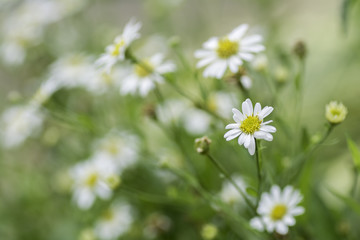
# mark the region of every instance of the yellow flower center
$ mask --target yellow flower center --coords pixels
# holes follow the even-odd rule
[[[91,188],[95,186],[98,180],[98,175],[97,173],[93,173],[91,174],[86,178],[85,183],[87,186],[91,187]]]
[[[339,109],[335,108],[334,108],[330,110],[331,114],[335,116],[337,116],[341,115],[341,111]]]
[[[126,41],[123,40],[119,41],[119,42],[115,44],[114,49],[111,53],[112,56],[118,56],[120,52],[121,46],[122,48],[125,44],[125,42]]]
[[[216,51],[218,56],[221,58],[226,59],[237,53],[239,49],[239,45],[237,42],[233,42],[228,39],[229,38],[225,38],[218,41],[218,47]]]
[[[283,218],[287,211],[287,207],[286,206],[282,204],[279,204],[275,206],[272,211],[270,215],[271,219],[275,221],[279,220]]]
[[[144,61],[144,62],[135,65],[135,72],[139,77],[143,78],[149,75],[153,72],[154,68],[148,61]]]
[[[258,116],[249,116],[241,123],[240,127],[241,131],[247,134],[253,134],[260,129],[260,127],[262,122],[263,121],[259,120]]]

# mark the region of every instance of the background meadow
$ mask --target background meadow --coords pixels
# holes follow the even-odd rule
[[[31,17],[44,16],[42,30],[35,33],[35,40],[22,42],[26,56],[20,57],[5,44],[12,41],[11,32],[28,30],[11,25],[11,20],[25,13],[18,9],[27,1],[13,0],[0,0],[0,53],[0,113],[11,107],[29,103],[41,85],[57,71],[53,63],[67,56],[79,56],[92,63],[99,57],[132,17],[142,22],[141,37],[130,47],[139,58],[161,52],[177,66],[177,71],[169,76],[171,80],[159,85],[160,97],[157,91],[152,91],[145,97],[120,94],[116,84],[105,89],[98,87],[64,87],[56,91],[42,106],[45,116],[41,127],[22,143],[9,149],[5,146],[8,139],[1,135],[3,146],[0,150],[0,238],[9,240],[74,239],[89,240],[102,239],[94,233],[94,227],[109,207],[125,202],[131,205],[132,224],[121,236],[107,239],[161,239],[165,240],[188,239],[328,239],[359,239],[360,202],[357,184],[358,170],[354,165],[360,144],[359,78],[360,54],[360,5],[358,0],[302,0],[246,0],[79,0],[75,3],[69,0],[55,0],[67,7],[58,17],[45,11],[27,13]],[[263,187],[267,192],[273,184],[294,186],[305,196],[301,204],[305,209],[305,214],[296,218],[296,224],[286,236],[256,232],[249,225],[249,220],[254,216],[242,199],[235,203],[225,202],[221,196],[226,179],[206,156],[197,154],[193,141],[205,135],[211,139],[210,152],[232,176],[241,176],[250,197],[256,197],[257,181],[256,160],[235,141],[224,141],[225,125],[233,122],[231,108],[239,108],[247,97],[266,106],[274,106],[274,111],[270,116],[277,131],[272,142],[262,142],[261,149],[265,181]],[[250,63],[246,66],[253,85],[248,91],[237,87],[229,75],[221,80],[201,77],[202,70],[197,69],[194,54],[210,36],[222,36],[244,22],[250,25],[250,32],[262,35],[267,63],[263,70],[257,71]],[[123,136],[124,143],[136,148],[137,161],[123,171],[110,199],[104,200],[97,198],[89,210],[82,210],[72,199],[72,181],[68,170],[77,164],[92,157],[102,138],[117,131],[129,134]],[[341,101],[348,109],[347,119],[334,129],[324,142],[317,145],[326,128],[325,105],[333,100]],[[307,53],[304,62],[304,70],[293,49],[300,40],[305,44]],[[220,119],[200,109],[183,95],[204,101],[209,110],[219,113]],[[299,170],[294,163],[302,153],[306,154],[299,176],[293,179],[293,173]],[[295,80],[301,78],[302,93],[296,95]],[[317,146],[315,151],[307,152],[313,146]],[[221,96],[227,96],[227,101],[221,101]]]

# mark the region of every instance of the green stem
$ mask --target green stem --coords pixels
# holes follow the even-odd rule
[[[247,204],[254,212],[255,214],[256,210],[256,209],[248,198],[246,194],[244,192],[236,183],[231,177],[230,175],[220,163],[208,153],[206,154],[205,154],[210,160],[213,164],[226,178],[236,189],[241,195],[244,199]]]
[[[256,145],[255,154],[257,169],[258,184],[258,188],[257,205],[258,205],[260,199],[262,183],[262,170],[261,172],[262,166],[260,146],[260,140],[256,140]]]
[[[354,179],[352,188],[351,193],[351,194],[354,199],[356,199],[356,193],[359,176],[359,173],[356,167],[354,169]]]

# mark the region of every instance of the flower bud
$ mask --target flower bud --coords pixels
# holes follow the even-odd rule
[[[332,124],[338,124],[344,121],[347,115],[348,111],[347,109],[341,102],[331,101],[330,103],[326,105],[326,111],[325,115],[327,120]]]
[[[207,154],[209,150],[211,142],[211,141],[207,136],[203,136],[205,137],[195,139],[195,145],[196,151],[200,154]]]
[[[208,240],[214,239],[217,236],[218,232],[218,228],[213,224],[205,224],[202,228],[201,233],[201,237],[202,235],[203,239]]]
[[[293,50],[294,54],[300,58],[302,60],[306,57],[307,51],[307,49],[305,43],[303,41],[299,41],[295,43]]]

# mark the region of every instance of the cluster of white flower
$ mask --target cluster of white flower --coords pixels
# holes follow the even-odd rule
[[[116,131],[112,131],[102,139],[95,142],[95,153],[86,161],[76,164],[70,171],[70,175],[73,180],[73,198],[77,205],[82,209],[89,209],[93,204],[97,196],[103,199],[109,199],[112,195],[112,191],[120,182],[120,175],[125,169],[136,162],[137,158],[137,141],[136,137],[127,133],[120,133]]]
[[[68,1],[70,0],[24,0],[11,14],[2,25],[2,35],[4,36],[0,46],[1,57],[6,64],[15,65],[22,64],[26,56],[26,48],[39,44],[42,40],[46,27],[51,24],[56,22],[70,14],[82,8],[88,0]]]
[[[0,134],[2,145],[6,148],[12,148],[17,146],[24,142],[27,138],[31,136],[36,134],[41,128],[44,120],[44,114],[41,110],[38,105],[34,104],[28,104],[26,105],[21,105],[12,107],[4,111],[1,118],[0,123]]]

